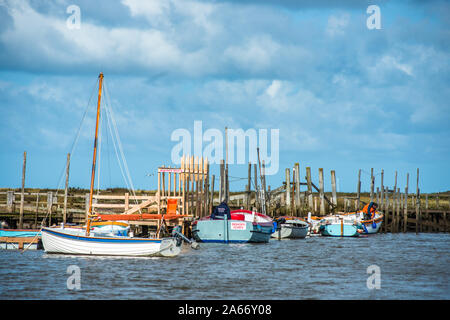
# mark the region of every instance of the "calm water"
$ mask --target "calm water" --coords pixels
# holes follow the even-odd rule
[[[23,254],[16,251],[0,251],[0,294],[3,299],[224,299],[450,299],[449,277],[450,273],[450,234],[379,234],[364,238],[328,238],[316,237],[300,240],[272,240],[267,244],[201,244],[200,250],[193,250],[185,246],[181,255],[175,258],[106,258],[48,255],[41,251],[28,251]],[[75,291],[67,290],[67,267],[75,264],[81,269],[81,290]],[[368,290],[366,282],[369,275],[366,268],[371,265],[378,265],[381,271],[381,289]]]

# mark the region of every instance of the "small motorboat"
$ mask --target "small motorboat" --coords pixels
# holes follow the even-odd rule
[[[378,232],[382,224],[384,216],[382,212],[376,211],[373,219],[365,219],[364,213],[362,211],[360,212],[356,212],[346,213],[340,214],[345,217],[347,218],[345,219],[350,219],[355,221],[360,224],[360,227],[362,231],[361,233],[368,234],[374,234]]]
[[[320,221],[319,226],[319,230],[322,236],[345,237],[358,237],[362,232],[360,231],[361,229],[359,222],[355,221],[354,219],[350,219],[344,216],[338,215],[333,215],[324,217]]]
[[[310,225],[309,223],[297,217],[284,216],[273,220],[277,223],[277,227],[275,231],[271,236],[272,238],[283,239],[298,239],[305,238],[308,233]]]
[[[192,230],[193,236],[196,241],[203,242],[231,243],[238,242],[242,243],[249,242],[259,243],[268,242],[272,233],[275,231],[275,225],[271,218],[261,213],[240,209],[242,210],[235,210],[230,212],[230,217],[226,214],[222,216],[215,216],[213,215],[207,216],[193,222]]]

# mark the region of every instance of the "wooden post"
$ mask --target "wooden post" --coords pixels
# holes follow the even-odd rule
[[[190,174],[190,158],[191,157],[187,156],[185,158],[184,165],[185,191],[185,197],[184,195],[185,200],[186,214],[191,215],[191,211],[192,211],[190,204],[190,183],[191,179]]]
[[[425,209],[426,213],[425,214],[425,218],[428,223],[427,224],[426,230],[429,232],[430,230],[431,232],[431,228],[430,224],[428,224],[430,222],[429,215],[429,209],[428,194],[426,194],[425,197]]]
[[[374,198],[374,190],[375,178],[373,174],[373,168],[371,168],[371,181],[370,198],[370,202],[373,202]]]
[[[251,210],[250,206],[251,200],[251,164],[249,161],[248,166],[248,182],[246,190],[247,197],[246,200],[246,208],[247,210]]]
[[[397,192],[396,188],[394,188],[393,195],[392,216],[391,229],[391,233],[397,232],[396,231],[396,217],[397,199]]]
[[[383,211],[385,210],[384,195],[384,169],[382,169],[381,172],[380,191],[381,189],[380,200],[381,203],[379,203],[380,207]]]
[[[39,202],[39,191],[38,191],[36,199],[35,217],[34,226],[35,229],[37,229],[37,220],[38,216]]]
[[[195,193],[194,195],[195,189],[194,190],[195,182],[195,169],[194,162],[194,158],[193,154],[190,158],[190,169],[189,167],[190,173],[190,180],[191,184],[190,189],[190,203],[191,213],[194,217],[195,216],[194,211],[194,199]]]
[[[198,174],[197,178],[198,182],[197,193],[197,216],[202,218],[203,214],[202,210],[203,206],[202,204],[203,196],[203,157],[199,157],[198,160]]]
[[[207,158],[205,158],[206,168],[205,167],[206,172],[205,187],[205,204],[204,208],[205,216],[212,213],[212,212],[209,211],[209,194],[210,190],[209,186],[210,182],[210,173],[209,175],[210,167],[210,163],[209,163]]]
[[[220,173],[219,190],[219,202],[220,204],[223,200],[224,196],[224,174],[225,176],[224,169],[224,162],[223,158],[220,162]]]
[[[212,175],[211,184],[210,200],[209,207],[209,212],[211,215],[212,211],[214,198],[214,189],[215,179],[215,175]]]
[[[337,201],[336,184],[336,180],[335,171],[333,170],[331,170],[331,176],[332,194],[332,203],[333,203],[336,208],[337,206]]]
[[[267,209],[267,198],[266,189],[265,164],[265,160],[262,160],[261,174],[261,178],[262,182],[261,181],[262,189],[262,200],[264,203],[264,214],[268,214]]]
[[[91,194],[87,193],[85,195],[85,223],[87,223],[87,218],[89,214],[89,209],[90,195]]]
[[[306,175],[308,194],[308,204],[309,210],[314,212],[313,196],[312,191],[312,186],[311,173],[311,169],[310,167],[306,167]]]
[[[361,169],[359,169],[358,176],[357,193],[357,204],[355,209],[357,212],[360,208],[360,200],[361,184]]]
[[[402,195],[400,191],[400,188],[397,188],[397,204],[396,221],[396,232],[398,233],[400,230],[400,217],[401,201],[401,197]]]
[[[324,183],[323,168],[319,168],[319,187],[320,205],[320,213],[321,215],[325,215],[325,211],[324,192]]]
[[[129,210],[129,193],[127,193],[129,192],[125,193],[124,202],[125,208],[125,212]]]
[[[376,201],[379,205],[380,203],[380,192],[379,187],[377,187],[376,194]]]
[[[294,177],[295,183],[295,211],[297,212],[297,216],[298,216],[300,207],[300,175],[299,171],[300,171],[299,167],[299,163],[295,163],[294,168],[295,166],[295,173],[293,179]]]
[[[25,184],[26,166],[26,151],[24,151],[23,158],[22,182],[21,195],[20,208],[19,225],[19,229],[22,229],[23,227],[23,219],[24,201],[24,190]]]
[[[180,184],[182,188],[182,214],[185,215],[187,214],[186,193],[187,182],[186,175],[186,166],[185,155],[183,155],[183,156],[181,159],[181,169],[182,171],[180,175],[180,180],[181,178]]]
[[[291,212],[291,200],[290,195],[291,197],[290,180],[290,169],[288,168],[286,168],[285,173],[286,193],[285,191],[286,207],[286,212],[292,213]]]
[[[409,177],[409,172],[407,175],[407,180],[405,190],[404,208],[404,219],[403,232],[407,232],[407,224],[408,214],[407,216],[408,210],[408,195]]]
[[[347,207],[348,201],[347,203],[347,199],[345,196],[344,201],[344,212],[347,212]]]
[[[385,197],[385,218],[384,229],[385,233],[388,231],[389,213],[390,208],[389,203],[389,191],[388,187],[385,187],[385,193],[384,191]],[[392,221],[391,223],[391,231],[392,229]]]
[[[396,221],[396,208],[397,190],[397,171],[395,171],[395,178],[393,192],[393,198],[392,215],[391,232],[396,232],[394,231],[396,227],[396,225],[395,227]]]
[[[53,196],[52,192],[48,192],[47,195],[47,211],[49,218],[49,226],[51,226],[52,216],[52,210],[53,200]]]
[[[314,197],[314,210],[312,211],[317,212],[318,212],[317,205],[317,197]]]
[[[12,213],[13,212],[13,208],[15,197],[14,191],[7,191],[7,211],[8,213]]]
[[[416,213],[416,234],[418,234],[420,226],[420,199],[419,180],[419,168],[417,168],[417,176],[416,195],[416,207],[415,205]]]
[[[226,126],[225,129],[225,153],[226,157],[225,166],[225,200],[228,204],[229,198],[229,190],[228,163],[228,131]]]
[[[197,157],[196,156],[194,161],[195,183],[195,195],[196,213],[196,217],[200,217],[200,212],[199,191],[199,158]]]
[[[160,214],[161,214],[161,173],[158,167],[157,178],[157,191],[156,195],[157,199],[157,213]]]
[[[166,196],[166,194],[165,187],[166,189],[165,178],[165,172],[162,172],[162,194],[163,200]],[[165,168],[165,166],[162,167]]]
[[[67,199],[68,193],[69,177],[70,159],[70,153],[67,154],[66,171],[66,177],[65,186],[64,201],[63,218],[63,222],[64,226],[66,224],[67,214]]]

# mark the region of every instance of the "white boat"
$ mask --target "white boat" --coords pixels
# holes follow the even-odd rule
[[[277,219],[274,221],[277,223],[277,227],[275,231],[271,236],[272,238],[283,239],[289,238],[292,239],[298,239],[305,238],[307,235],[310,227],[309,223],[297,218],[284,216]]]
[[[172,257],[180,254],[180,248],[176,243],[174,238],[153,239],[115,236],[108,237],[99,235],[93,232],[88,237],[83,229],[55,227],[57,228],[42,228],[42,241],[45,252],[52,253],[78,255],[121,256],[157,256]]]
[[[52,228],[42,228],[42,242],[45,252],[49,253],[83,255],[133,256],[153,256],[157,255],[170,257],[178,255],[181,251],[175,238],[140,238],[125,236],[119,229],[115,228],[115,224],[110,222],[104,223],[98,221],[97,216],[92,209],[92,204],[97,154],[97,144],[103,74],[99,74],[99,88],[97,110],[97,116],[95,134],[93,160],[91,176],[91,185],[89,197],[89,213],[86,226],[82,228],[71,227],[65,228],[64,226]]]
[[[362,211],[360,212],[356,212],[346,213],[340,214],[345,217],[347,218],[345,219],[350,219],[360,224],[361,229],[362,229],[364,234],[374,234],[378,232],[382,224],[384,216],[382,212],[376,211],[373,219],[365,219],[364,214]]]

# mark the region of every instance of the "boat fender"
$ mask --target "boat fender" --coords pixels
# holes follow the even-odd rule
[[[375,229],[377,225],[376,225],[375,221],[373,221],[372,225],[372,229],[373,227]]]
[[[275,221],[273,221],[273,227],[271,231],[271,233],[274,233],[277,229],[277,222]]]

